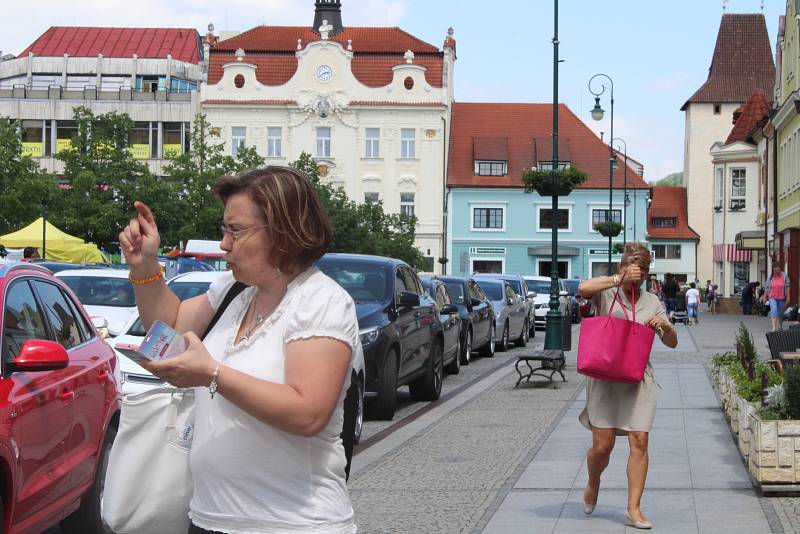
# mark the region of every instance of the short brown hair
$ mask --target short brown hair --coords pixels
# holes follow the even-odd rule
[[[623,254],[620,263],[620,267],[624,267],[630,265],[638,265],[644,272],[649,272],[650,266],[652,260],[650,250],[640,242],[625,243]]]
[[[239,174],[220,177],[214,187],[214,193],[225,203],[233,194],[247,193],[262,211],[271,248],[267,252],[268,263],[284,272],[302,272],[326,253],[332,238],[331,223],[313,185],[305,175],[289,167],[269,166],[265,168],[245,171]]]

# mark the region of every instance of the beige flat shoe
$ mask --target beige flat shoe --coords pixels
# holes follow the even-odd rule
[[[652,529],[653,525],[651,521],[646,520],[642,521],[636,520],[626,511],[625,516],[625,525],[633,527],[639,529]]]
[[[583,509],[584,513],[588,515],[593,513],[593,510],[594,512],[596,506],[596,502],[592,504],[585,501],[585,498],[583,501]]]

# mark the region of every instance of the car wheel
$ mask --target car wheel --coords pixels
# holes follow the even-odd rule
[[[409,384],[409,388],[411,396],[414,400],[423,401],[434,401],[438,399],[441,393],[442,383],[444,371],[443,366],[443,357],[442,344],[438,339],[434,339],[431,348],[428,360],[427,371],[422,377]]]
[[[525,347],[527,345],[529,338],[529,328],[527,320],[523,323],[523,327],[519,337],[516,341],[517,346],[521,347]]]
[[[493,322],[490,326],[490,336],[489,340],[485,345],[481,347],[480,352],[481,357],[487,357],[491,358],[495,356],[496,340],[496,336],[495,325]]]
[[[472,332],[471,328],[468,328],[465,337],[464,347],[463,345],[461,360],[462,364],[468,366],[471,360],[472,344]]]
[[[497,347],[497,352],[506,352],[509,347],[509,326],[507,322],[504,325],[503,331],[501,335],[501,339],[499,344]]]
[[[396,410],[397,394],[397,387],[398,359],[396,350],[394,349],[387,354],[383,365],[380,369],[378,374],[377,395],[367,406],[368,412],[373,418],[381,420],[392,420]]]
[[[98,457],[98,464],[94,481],[82,498],[79,509],[60,522],[60,527],[63,534],[111,534],[112,532],[102,519],[102,503],[104,491],[105,479],[111,448],[116,435],[116,429],[109,426]]]
[[[358,445],[362,433],[364,420],[364,388],[363,381],[359,379],[358,386],[358,393],[356,411],[356,418],[355,423],[353,443]]]
[[[457,346],[452,361],[446,366],[445,370],[450,374],[456,375],[460,373],[461,361],[461,352],[460,337],[456,339]]]

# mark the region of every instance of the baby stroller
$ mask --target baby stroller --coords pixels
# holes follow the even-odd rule
[[[671,324],[681,323],[688,326],[689,319],[687,307],[685,297],[685,291],[681,290],[677,295],[675,306],[675,309],[670,318]]]

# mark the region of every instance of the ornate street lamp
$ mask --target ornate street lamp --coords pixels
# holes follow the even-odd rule
[[[558,146],[558,72],[559,58],[558,47],[559,43],[558,36],[558,0],[554,0],[554,35],[552,40],[553,46],[553,101],[552,105],[553,147],[551,174],[552,195],[551,214],[552,231],[551,238],[551,281],[549,309],[546,315],[545,350],[562,350],[562,320],[559,301],[558,278],[558,228],[557,224],[558,196],[558,171],[559,167]]]
[[[613,148],[613,142],[614,136],[613,132],[614,118],[614,96],[613,81],[607,74],[599,73],[591,77],[588,84],[589,91],[595,96],[595,105],[591,112],[592,118],[596,121],[602,120],[605,112],[600,105],[600,97],[608,89],[610,92],[610,109],[611,113],[610,117],[609,156],[609,205],[605,220],[609,223],[612,219],[613,176],[615,156]],[[608,236],[608,257],[607,274],[611,276],[612,270],[612,237]],[[592,82],[598,77],[605,77],[611,85],[607,86],[603,82],[599,91],[592,90]]]

